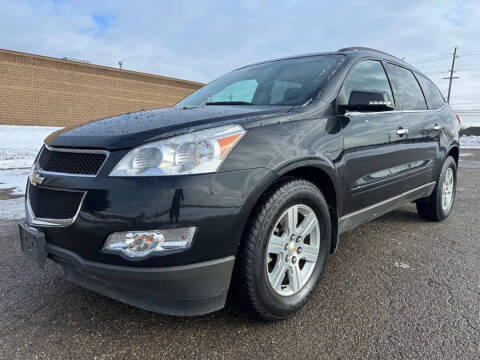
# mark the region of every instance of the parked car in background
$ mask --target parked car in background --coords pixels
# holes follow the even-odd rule
[[[116,299],[148,310],[175,315],[202,315],[222,308],[230,291],[258,317],[270,320],[284,319],[298,311],[309,299],[318,285],[329,255],[335,252],[340,234],[408,203],[415,201],[420,217],[439,222],[450,214],[454,202],[459,151],[459,121],[437,88],[425,75],[399,59],[383,52],[365,48],[346,48],[335,52],[298,56],[264,62],[237,69],[201,88],[171,108],[122,115],[59,131],[48,137],[37,158],[27,186],[26,209],[28,218],[19,226],[22,248],[26,255],[42,266],[48,259],[62,266],[67,278],[83,286]]]

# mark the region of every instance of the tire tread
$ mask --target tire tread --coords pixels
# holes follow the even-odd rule
[[[448,156],[445,160],[442,166],[439,176],[437,180],[432,194],[428,197],[417,201],[416,204],[417,211],[420,218],[431,221],[436,221],[438,222],[443,220],[450,214],[444,214],[442,207],[442,189],[444,176],[447,169],[449,167],[453,164],[454,169],[455,185],[456,187],[456,163],[452,156]],[[454,198],[451,200],[454,201]]]
[[[254,267],[251,265],[255,255],[255,250],[258,239],[265,221],[268,217],[271,209],[283,198],[302,189],[314,191],[324,199],[323,195],[318,188],[312,183],[301,178],[286,178],[263,194],[258,206],[248,221],[243,237],[236,266],[236,285],[238,289],[238,294],[249,312],[256,317],[269,321],[278,320],[289,317],[273,314],[265,308],[257,294],[255,287],[255,280]],[[313,290],[291,309],[293,314],[295,308],[301,308],[310,299],[319,283],[317,282]]]

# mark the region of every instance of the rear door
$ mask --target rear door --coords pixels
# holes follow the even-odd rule
[[[339,169],[345,190],[345,198],[342,215],[347,215],[396,196],[405,191],[406,187],[402,180],[401,174],[406,170],[403,153],[407,146],[408,135],[403,132],[408,126],[408,117],[401,112],[391,111],[382,111],[378,112],[348,112],[340,117],[343,126],[344,142],[344,149],[342,165]],[[373,60],[364,60],[355,65],[347,76],[339,95],[339,103],[349,98],[350,92],[354,89],[373,90],[387,92],[393,100],[391,87],[381,61]]]
[[[407,191],[421,186],[431,181],[433,173],[434,163],[437,151],[437,144],[438,132],[434,128],[435,122],[427,108],[427,104],[422,90],[414,74],[408,69],[392,63],[386,63],[385,67],[391,83],[396,103],[396,109],[408,129],[408,137],[401,154],[399,154],[404,171],[402,175]]]
[[[422,143],[424,147],[428,143],[428,147],[435,151],[435,154],[428,154],[436,156],[437,160],[443,158],[443,155],[446,149],[442,149],[441,143],[442,137],[444,138],[448,137],[445,130],[451,128],[450,118],[445,115],[444,106],[446,102],[438,88],[428,79],[422,75],[415,73],[415,75],[421,86],[427,102],[428,110],[420,123],[417,124],[419,130],[415,137],[415,141],[417,144]],[[434,170],[431,181],[435,181],[435,170]]]

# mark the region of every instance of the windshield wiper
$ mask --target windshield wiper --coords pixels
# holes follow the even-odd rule
[[[253,105],[253,104],[248,102],[242,101],[220,101],[218,102],[206,102],[205,105]]]

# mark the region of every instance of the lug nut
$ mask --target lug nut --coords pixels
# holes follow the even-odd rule
[[[296,235],[294,234],[292,234],[290,240],[293,241],[294,241]]]
[[[290,249],[289,248],[289,244],[286,244],[284,248],[286,250]]]
[[[287,255],[285,259],[286,262],[288,262],[290,258],[288,255]]]
[[[302,240],[301,236],[298,236],[296,240],[297,243],[302,241]]]
[[[297,260],[297,258],[296,257],[292,257],[292,263],[295,264]]]
[[[300,254],[301,254],[303,250],[300,246],[298,249],[297,247],[297,253]]]

